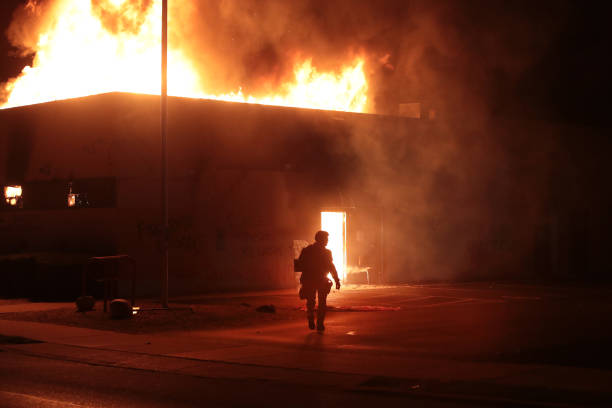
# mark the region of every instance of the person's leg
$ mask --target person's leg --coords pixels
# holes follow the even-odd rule
[[[308,325],[311,330],[315,329],[314,315],[316,290],[311,290],[303,289],[306,296],[306,303],[307,313]]]
[[[327,290],[317,290],[318,294],[318,300],[317,321],[317,325],[316,323],[317,330],[322,331],[325,329],[324,323],[326,312],[327,306],[326,301],[328,293]]]

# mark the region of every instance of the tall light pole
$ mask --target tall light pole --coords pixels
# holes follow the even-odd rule
[[[161,89],[161,129],[162,151],[162,199],[162,252],[161,285],[161,306],[168,309],[168,252],[169,240],[168,203],[168,173],[167,169],[168,165],[167,140],[167,40],[167,10],[168,0],[162,0],[162,28]]]

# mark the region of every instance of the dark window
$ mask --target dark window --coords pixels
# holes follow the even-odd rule
[[[87,207],[92,208],[111,208],[116,206],[116,178],[88,178],[86,179],[60,180],[29,182],[21,184],[22,190],[20,203],[22,209],[44,210]],[[4,208],[15,208],[5,197],[5,201]]]
[[[73,193],[78,194],[77,203],[80,201],[82,206],[85,206],[95,208],[111,208],[116,206],[116,178],[92,178],[90,179],[77,179],[73,181]]]

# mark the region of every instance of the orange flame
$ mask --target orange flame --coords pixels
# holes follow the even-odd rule
[[[160,94],[160,64],[161,0],[57,0],[55,20],[50,29],[40,33],[34,49],[35,55],[32,66],[25,67],[20,75],[3,85],[7,100],[0,108],[5,108],[115,91],[154,94]],[[199,73],[181,51],[170,44],[168,52],[168,93],[171,95],[239,102],[359,112],[367,111],[367,81],[363,70],[364,60],[359,56],[336,72],[318,72],[312,65],[311,58],[300,61],[294,68],[294,79],[282,85],[274,94],[260,96],[244,95],[241,89],[219,95],[208,94],[201,86]],[[35,3],[29,2],[30,12],[35,13]]]

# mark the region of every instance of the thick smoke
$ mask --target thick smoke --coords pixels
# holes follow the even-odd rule
[[[332,2],[320,0],[182,0],[170,2],[170,48],[181,51],[198,69],[202,89],[209,93],[228,93],[242,88],[244,94],[258,96],[278,92],[282,83],[293,79],[294,64],[310,58],[317,71],[337,71],[358,56],[365,57],[369,88],[369,112],[395,115],[401,102],[421,102],[447,114],[466,116],[503,109],[514,100],[512,93],[521,77],[545,52],[549,43],[556,35],[568,13],[565,3],[552,3],[471,1],[466,2],[413,0],[337,0]],[[56,23],[58,14],[69,0],[27,0],[17,10],[7,33],[10,42],[22,55],[35,54],[40,35]],[[89,0],[93,10],[107,30],[114,33],[137,33],[148,11],[160,1],[146,0],[126,0],[118,7],[110,0]]]
[[[515,4],[488,3],[416,2],[409,3],[383,2],[376,6],[358,2],[337,3],[316,9],[302,8],[304,25],[297,19],[295,33],[282,32],[282,41],[261,40],[241,42],[238,55],[251,55],[264,48],[275,50],[269,55],[278,55],[279,50],[293,50],[291,46],[277,47],[273,44],[294,44],[303,52],[317,52],[318,60],[335,60],[344,53],[359,50],[367,54],[373,110],[378,113],[397,113],[399,102],[419,102],[437,112],[436,121],[414,126],[414,132],[407,132],[393,123],[357,126],[353,130],[353,150],[361,159],[361,165],[345,183],[375,195],[384,212],[386,268],[391,280],[438,280],[464,278],[513,277],[533,273],[535,252],[542,234],[547,234],[553,164],[550,159],[559,148],[547,130],[523,121],[503,121],[495,114],[518,102],[513,93],[523,74],[534,65],[562,26],[567,10],[560,7],[552,12],[545,7],[525,10]],[[245,67],[244,60],[235,59],[234,64]],[[334,19],[344,23],[329,26]],[[271,22],[288,20],[270,18]]]
[[[21,56],[26,56],[34,54],[36,52],[40,34],[49,30],[55,22],[52,16],[55,15],[61,6],[62,2],[55,1],[28,0],[14,11],[13,18],[5,33],[10,43],[15,49],[17,54]]]
[[[391,122],[355,127],[353,148],[362,159],[363,176],[357,187],[375,196],[384,213],[386,276],[393,281],[418,281],[523,277],[534,272],[532,258],[538,232],[548,223],[550,183],[554,178],[552,157],[559,147],[550,135],[551,130],[522,121],[510,122],[483,119],[466,123],[451,120],[421,123],[414,121],[403,126]]]
[[[561,4],[551,8],[550,4],[534,5],[528,2],[503,2],[475,1],[469,2],[384,0],[380,1],[352,0],[327,1],[319,0],[284,1],[280,0],[194,0],[175,2],[170,15],[173,25],[171,46],[182,49],[200,69],[204,88],[216,92],[227,92],[242,87],[246,94],[265,94],[291,78],[294,64],[299,59],[312,58],[314,66],[320,70],[334,70],[351,60],[354,55],[366,56],[370,90],[370,112],[396,114],[398,104],[404,102],[424,102],[441,109],[460,114],[458,107],[479,105],[479,109],[498,109],[512,96],[507,94],[525,71],[543,54],[568,12]]]

